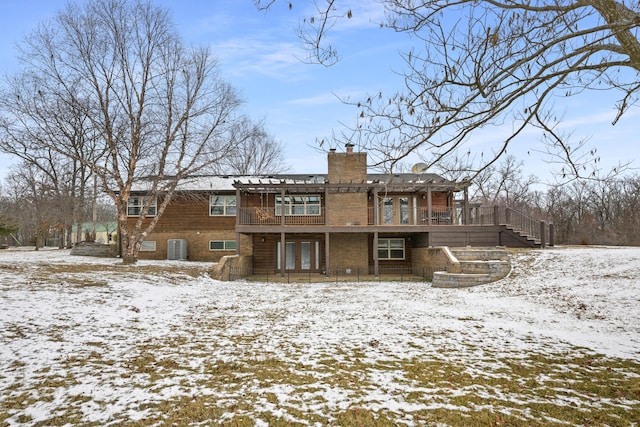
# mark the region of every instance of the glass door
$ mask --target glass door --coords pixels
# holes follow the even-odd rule
[[[410,197],[390,196],[381,199],[380,209],[382,224],[394,225],[403,224],[408,224],[411,222],[410,213]]]
[[[300,266],[301,270],[311,270],[312,265],[311,250],[311,242],[300,242]]]
[[[288,271],[319,271],[321,259],[321,244],[320,240],[293,240],[285,242],[285,269]],[[281,256],[281,242],[278,241],[276,245],[276,259],[277,269],[280,270],[282,265]]]

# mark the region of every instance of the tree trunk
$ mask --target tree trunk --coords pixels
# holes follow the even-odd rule
[[[127,265],[131,265],[137,263],[137,257],[131,254],[123,253],[122,258],[122,260],[123,264]]]

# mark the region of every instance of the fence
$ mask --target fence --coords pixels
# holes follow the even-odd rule
[[[283,277],[280,271],[272,269],[264,269],[233,267],[229,269],[228,274],[224,279],[231,281],[242,279],[252,281],[270,283],[301,283],[354,282],[354,283],[391,281],[396,282],[431,282],[434,271],[446,271],[446,264],[433,266],[405,267],[378,267],[378,275],[374,275],[374,265],[364,269],[359,267],[330,269],[322,272],[312,272],[286,271]]]

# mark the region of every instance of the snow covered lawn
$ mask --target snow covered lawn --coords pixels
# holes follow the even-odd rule
[[[468,289],[434,289],[427,283],[354,283],[288,284],[214,281],[207,276],[208,263],[143,262],[126,267],[113,260],[69,256],[69,251],[0,251],[0,426],[105,425],[435,425],[637,425],[640,414],[640,248],[583,247],[514,252],[512,275],[494,284]]]

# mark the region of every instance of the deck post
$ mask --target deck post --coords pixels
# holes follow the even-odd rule
[[[324,207],[325,211],[324,220],[324,225],[328,225],[333,223],[331,222],[330,221],[330,211],[331,207],[329,203],[329,187],[325,185],[324,192]]]
[[[493,214],[494,218],[493,225],[499,225],[499,207],[498,205],[494,205]]]
[[[372,214],[373,221],[373,225],[377,225],[379,224],[378,213],[378,188],[374,186],[373,193],[373,204],[372,202],[373,210],[373,216]]]
[[[281,190],[281,225],[284,226],[285,224],[285,218],[286,214],[285,207],[285,189],[284,186]]]
[[[548,241],[549,246],[555,246],[555,226],[553,223],[549,223],[549,243]]]
[[[373,245],[372,243],[373,249],[374,271],[374,275],[379,278],[379,267],[378,246],[378,237],[379,239],[378,231],[374,231],[373,238]]]
[[[546,247],[545,235],[546,233],[546,221],[540,221],[540,235],[541,247],[544,248]]]
[[[330,234],[329,232],[325,232],[325,276],[328,277],[330,276],[330,248],[329,250],[330,242]]]
[[[286,247],[285,232],[281,232],[280,258],[281,261],[280,265],[281,277],[285,278],[285,272],[287,263],[286,256]],[[283,218],[284,216],[284,210],[283,212]]]
[[[432,202],[432,191],[431,187],[427,187],[427,211],[428,225],[432,225],[432,217],[433,213]]]
[[[468,186],[464,188],[464,193],[463,220],[463,224],[465,225],[469,225],[469,213],[470,215],[469,208],[469,201]]]

